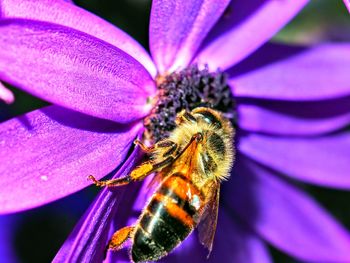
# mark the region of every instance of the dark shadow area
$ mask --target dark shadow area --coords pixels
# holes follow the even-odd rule
[[[235,65],[226,71],[230,78],[249,72],[274,63],[289,59],[292,57],[297,56],[309,50],[310,48],[302,46],[278,44],[279,43],[267,43],[258,49],[241,62]]]
[[[301,187],[310,194],[340,222],[350,231],[350,191],[341,190],[315,186],[311,185],[302,184],[298,186]]]
[[[70,196],[41,207],[28,211],[8,216],[16,219],[16,224],[13,230],[14,240],[14,244],[13,245],[20,262],[50,262],[64,241],[66,237],[72,229],[75,223],[88,206],[94,195],[91,189],[85,189]]]
[[[294,259],[291,257],[285,254],[279,250],[274,247],[270,245],[268,247],[271,254],[274,260],[274,262],[292,263],[308,263],[298,260]]]
[[[73,2],[77,3],[76,4],[92,12],[110,22],[129,34],[131,36],[134,38],[143,46],[148,50],[148,35],[149,17],[151,5],[151,1],[149,0],[140,1],[120,0],[116,1],[110,0],[78,0]]]
[[[9,105],[2,101],[0,101],[0,122],[3,122],[7,120],[12,118],[13,114],[10,109]]]
[[[87,130],[99,133],[115,133],[124,132],[128,130],[132,127],[132,124],[127,125],[119,124],[115,122],[98,118],[91,116],[75,111],[58,106],[49,106],[39,110],[47,116],[53,120],[65,126],[69,127],[83,130]]]
[[[10,89],[13,93],[15,97],[15,102],[9,105],[4,103],[0,99],[0,122],[2,122],[21,115],[39,108],[49,105],[50,104],[33,96],[10,85],[6,83],[2,82],[6,88]],[[19,119],[23,124],[24,126],[28,127],[29,121],[24,115]]]
[[[264,99],[242,98],[236,98],[237,104],[255,105],[273,111],[284,114],[298,117],[314,119],[321,118],[319,119],[332,117],[349,113],[350,111],[350,96],[348,96],[339,98],[323,100],[311,101],[290,101],[278,100]]]

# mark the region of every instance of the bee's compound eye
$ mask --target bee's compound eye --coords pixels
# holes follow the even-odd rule
[[[196,113],[199,114],[203,120],[204,121],[209,124],[214,125],[218,128],[220,128],[222,127],[221,122],[214,114],[207,110],[202,110]]]

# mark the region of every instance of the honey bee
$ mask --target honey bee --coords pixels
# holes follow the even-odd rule
[[[130,238],[132,242],[130,257],[133,262],[141,262],[158,260],[165,256],[181,243],[197,226],[200,242],[211,252],[217,223],[220,182],[228,177],[234,160],[233,140],[234,132],[230,122],[219,112],[210,108],[200,107],[189,112],[184,110],[175,117],[177,126],[168,137],[148,147],[140,141],[135,141],[146,153],[150,155],[150,159],[134,169],[129,176],[105,181],[98,181],[92,176],[88,176],[98,186],[113,187],[123,185],[133,181],[141,180],[155,172],[160,185],[150,199],[136,223],[132,226],[127,226],[115,232],[108,244],[108,248],[115,251],[121,249],[124,243]]]

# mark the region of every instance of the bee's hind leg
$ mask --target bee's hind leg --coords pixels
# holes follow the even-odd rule
[[[104,251],[104,259],[106,259],[108,250],[115,251],[117,251],[123,248],[126,241],[130,238],[131,238],[132,230],[133,232],[134,228],[133,226],[128,226],[124,227],[115,232],[109,242]]]
[[[108,244],[107,249],[109,249],[113,251],[116,251],[121,249],[126,241],[131,237],[131,234],[134,228],[134,226],[127,226],[125,227],[124,227],[115,232],[112,237]]]

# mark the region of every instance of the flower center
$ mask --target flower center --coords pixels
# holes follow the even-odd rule
[[[172,73],[159,80],[158,86],[158,93],[155,99],[154,106],[149,116],[145,117],[144,124],[146,131],[146,137],[152,141],[158,141],[168,136],[169,132],[176,128],[175,120],[177,113],[184,109],[190,111],[199,106],[209,107],[217,110],[233,118],[235,109],[235,103],[230,88],[227,83],[227,76],[223,73],[219,71],[214,73],[209,71],[207,67],[201,71],[195,64],[177,72]]]

